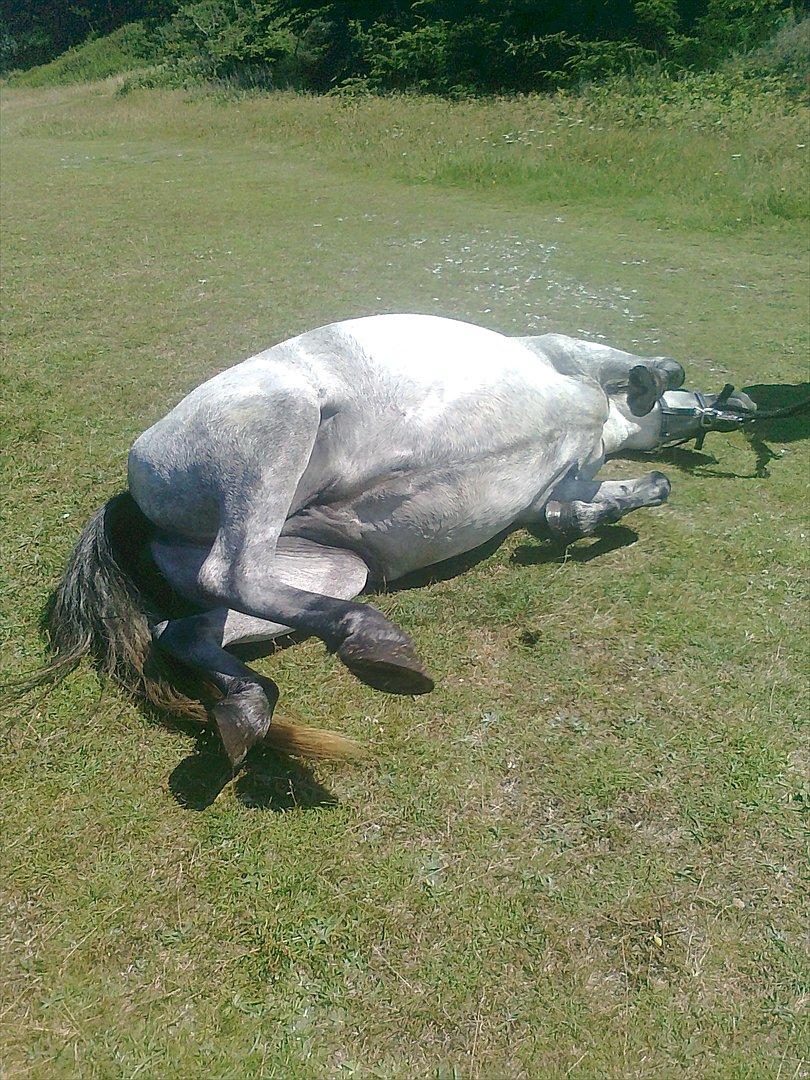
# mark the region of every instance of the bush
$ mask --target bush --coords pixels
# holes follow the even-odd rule
[[[756,75],[765,76],[778,76],[783,80],[806,88],[810,79],[810,16],[799,20],[792,16],[787,19],[770,40],[751,52],[740,61],[741,69]]]
[[[659,69],[669,73],[725,67],[734,54],[739,70],[800,81],[795,72],[807,70],[807,19],[798,20],[789,0],[547,0],[539,7],[536,0],[432,0],[384,5],[355,0],[309,3],[304,0],[79,0],[60,23],[54,13],[61,9],[59,0],[44,0],[36,7],[19,0],[0,0],[13,14],[1,24],[0,56],[31,56],[79,33],[80,26],[106,26],[138,10],[147,21],[136,25],[152,34],[165,65],[157,77],[177,83],[217,80],[228,86],[265,89],[290,88],[321,92],[347,87],[378,92],[426,92],[447,95],[525,93],[577,88],[592,82]],[[137,32],[124,29],[85,52],[66,54],[58,78],[91,77],[112,72],[119,57],[121,71],[154,52],[154,44],[138,53]]]
[[[155,56],[155,44],[153,36],[140,22],[127,25],[102,38],[92,38],[81,45],[68,50],[49,63],[24,71],[12,72],[7,79],[11,85],[37,86],[44,85],[66,84],[105,78],[111,75],[143,67]]]
[[[297,0],[185,0],[162,33],[167,57],[202,76],[250,85],[260,71],[262,84],[322,91],[348,84],[355,88],[364,84],[375,92],[414,91],[444,94],[526,92],[568,88],[619,74],[631,74],[655,63],[671,70],[715,65],[726,60],[733,50],[759,47],[792,7],[788,0],[618,0],[594,5],[591,0],[549,0],[540,12],[525,0],[427,0],[418,4],[383,6],[348,0],[317,6]]]
[[[70,3],[59,0],[0,0],[0,73],[17,68],[24,69],[48,62],[80,43],[103,37],[128,24],[138,21],[151,29],[167,20],[176,8],[176,0],[74,0]]]

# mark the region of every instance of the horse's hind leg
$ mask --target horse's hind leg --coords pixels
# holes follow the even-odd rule
[[[567,480],[555,490],[553,499],[548,502],[544,509],[546,523],[555,538],[569,542],[593,534],[599,526],[615,522],[636,509],[661,505],[669,496],[671,485],[664,473],[652,472],[637,480],[593,482],[578,480]]]
[[[276,634],[297,630],[320,637],[353,673],[371,686],[391,693],[416,694],[429,692],[434,685],[417,656],[409,637],[370,605],[350,602],[335,585],[350,565],[356,579],[358,563],[362,568],[362,582],[345,595],[352,598],[363,589],[369,570],[360,557],[345,549],[331,548],[295,537],[279,537],[271,549],[256,542],[245,543],[235,562],[227,560],[216,544],[209,552],[176,541],[176,550],[182,549],[186,554],[175,560],[175,571],[184,575],[182,594],[208,608],[223,607],[253,618],[254,623],[274,624]],[[153,554],[159,567],[171,579],[171,568],[163,564],[160,543],[153,544]],[[251,536],[250,526],[244,526],[246,533]]]
[[[224,746],[234,768],[239,766],[250,749],[267,734],[278,697],[278,689],[275,683],[248,668],[223,648],[224,630],[229,612],[225,609],[219,609],[201,615],[163,622],[152,628],[155,646],[197,672],[221,695],[211,710]]]
[[[197,615],[160,624],[154,631],[156,645],[203,675],[223,695],[212,710],[226,751],[235,767],[242,761],[249,750],[266,735],[278,695],[276,684],[253,671],[227,652],[227,647],[249,642],[270,641],[291,631],[289,626],[261,619],[223,607]],[[345,600],[351,599],[363,591],[368,577],[368,568],[361,558],[350,551],[326,547],[310,541],[284,537],[279,540],[273,570],[288,584],[299,584]],[[152,542],[152,553],[158,567],[176,591],[192,601],[199,600],[196,578],[209,550],[178,540],[158,539]]]
[[[371,685],[392,692],[414,694],[427,692],[434,687],[406,634],[369,605],[333,598],[306,585],[285,583],[275,557],[282,531],[297,497],[320,430],[321,414],[318,395],[304,387],[280,387],[233,405],[234,416],[223,410],[220,455],[207,467],[207,484],[218,493],[219,513],[218,532],[196,577],[196,590],[208,608],[222,607],[318,636],[354,673]]]

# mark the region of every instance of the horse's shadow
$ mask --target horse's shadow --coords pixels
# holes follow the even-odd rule
[[[380,593],[396,593],[402,591],[422,588],[452,579],[470,570],[496,553],[513,530],[505,530],[473,550],[421,569],[412,572],[390,583],[379,584],[370,591]]]
[[[244,766],[235,774],[221,747],[217,733],[212,729],[196,729],[196,748],[176,766],[169,778],[169,789],[180,806],[189,810],[202,811],[211,805],[228,784],[232,782],[237,799],[246,808],[267,810],[277,812],[335,805],[338,799],[316,779],[310,768],[302,762],[280,755],[265,747],[258,746],[250,753]]]
[[[744,429],[746,438],[755,456],[754,466],[750,473],[737,473],[713,467],[720,465],[717,457],[697,450],[674,446],[646,453],[627,451],[618,454],[622,459],[643,462],[653,456],[664,465],[669,464],[688,474],[721,479],[762,479],[770,476],[769,464],[781,456],[771,449],[770,443],[790,443],[810,438],[810,412],[806,409],[789,416],[758,419],[751,427]],[[742,389],[764,411],[789,408],[810,400],[810,383],[794,384],[756,384]],[[722,433],[712,433],[712,439],[723,439]]]
[[[756,384],[743,388],[745,393],[755,401],[759,409],[766,411],[793,407],[810,400],[810,381],[798,384]],[[810,438],[810,411],[805,409],[790,416],[770,418],[764,418],[756,422],[755,429],[761,439],[767,442],[788,443]]]
[[[638,538],[638,534],[626,525],[601,525],[588,545],[578,542],[576,547],[553,539],[548,530],[541,525],[536,527],[522,527],[522,531],[527,532],[541,543],[534,545],[520,545],[511,553],[510,560],[515,565],[538,565],[567,562],[586,563],[596,558],[634,543]],[[382,591],[391,593],[409,589],[421,588],[454,578],[468,571],[497,552],[504,542],[515,530],[508,530],[472,551],[408,575],[392,583]]]
[[[631,545],[638,540],[638,533],[625,525],[614,524],[599,527],[586,545],[583,540],[577,541],[577,546],[569,545],[548,538],[547,534],[540,530],[530,530],[532,535],[543,543],[535,545],[521,545],[516,548],[511,557],[511,561],[517,565],[528,566],[570,562],[584,564],[609,553]]]

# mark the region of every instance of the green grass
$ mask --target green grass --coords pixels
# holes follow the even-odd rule
[[[808,211],[807,152],[808,108],[773,80],[764,79],[756,92],[747,78],[711,75],[671,82],[663,78],[616,84],[611,94],[597,87],[583,97],[530,97],[462,102],[423,97],[321,97],[291,93],[242,95],[241,99],[204,90],[150,93],[139,86],[140,76],[117,80],[119,100],[110,101],[110,86],[74,86],[69,99],[58,88],[29,99],[20,93],[8,102],[9,132],[72,138],[122,135],[140,144],[164,138],[168,109],[177,138],[281,147],[317,165],[327,163],[369,176],[497,195],[527,206],[544,203],[563,209],[582,205],[631,215],[655,224],[725,232],[782,222],[805,226]]]
[[[107,35],[89,39],[67,50],[48,63],[25,70],[17,70],[9,73],[7,79],[8,85],[22,87],[37,87],[66,85],[103,79],[143,68],[152,57],[154,47],[150,35],[141,23],[134,22],[125,25]]]
[[[375,695],[309,641],[261,663],[281,685],[283,702],[315,724],[338,728],[374,748],[368,763],[306,770],[269,757],[212,800],[222,781],[212,741],[154,723],[88,669],[8,714],[0,804],[5,840],[0,867],[3,1073],[15,1077],[276,1077],[801,1076],[805,995],[801,814],[809,799],[801,725],[806,716],[805,563],[807,456],[798,421],[784,428],[765,476],[743,436],[711,436],[702,456],[674,451],[662,465],[675,483],[671,501],[562,554],[519,532],[461,576],[374,598],[412,636],[439,682],[433,695],[413,701]],[[558,124],[548,168],[563,180],[513,183],[507,168],[464,172],[475,144],[560,107],[554,102],[327,101],[288,95],[231,101],[150,90],[115,97],[110,86],[4,90],[3,182],[5,341],[3,658],[6,671],[31,669],[45,657],[36,626],[44,598],[87,515],[122,484],[131,439],[201,379],[271,342],[334,318],[385,310],[435,311],[517,333],[555,329],[685,359],[694,385],[796,384],[807,379],[807,249],[791,210],[801,189],[800,118],[786,110],[709,139],[700,123],[647,126]],[[562,183],[579,138],[601,178]],[[483,160],[522,155],[539,176],[544,158],[518,144]],[[607,473],[635,475],[652,466],[624,460]],[[634,187],[624,174],[632,155],[647,186]],[[756,195],[785,186],[784,202]],[[677,184],[666,169],[684,155]]]

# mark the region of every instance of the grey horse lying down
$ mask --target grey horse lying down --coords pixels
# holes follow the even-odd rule
[[[539,526],[568,543],[634,510],[664,503],[671,485],[659,471],[635,480],[596,480],[606,456],[625,449],[648,450],[690,435],[754,406],[743,394],[712,411],[710,399],[682,391],[683,368],[667,357],[642,358],[609,347],[554,334],[516,339],[461,321],[418,315],[382,315],[335,323],[283,342],[208,380],[136,440],[129,457],[129,490],[100,508],[80,537],[51,605],[48,627],[57,658],[51,672],[66,672],[87,652],[128,688],[169,711],[202,716],[207,703],[234,767],[258,741],[310,757],[338,754],[347,746],[338,736],[272,720],[278,689],[227,650],[241,643],[267,641],[295,630],[319,637],[357,677],[377,689],[406,694],[426,693],[434,686],[408,635],[369,604],[354,601],[365,590],[470,550],[514,526]],[[167,618],[166,593],[187,603],[182,617]],[[160,571],[162,590],[146,584],[145,563]]]

